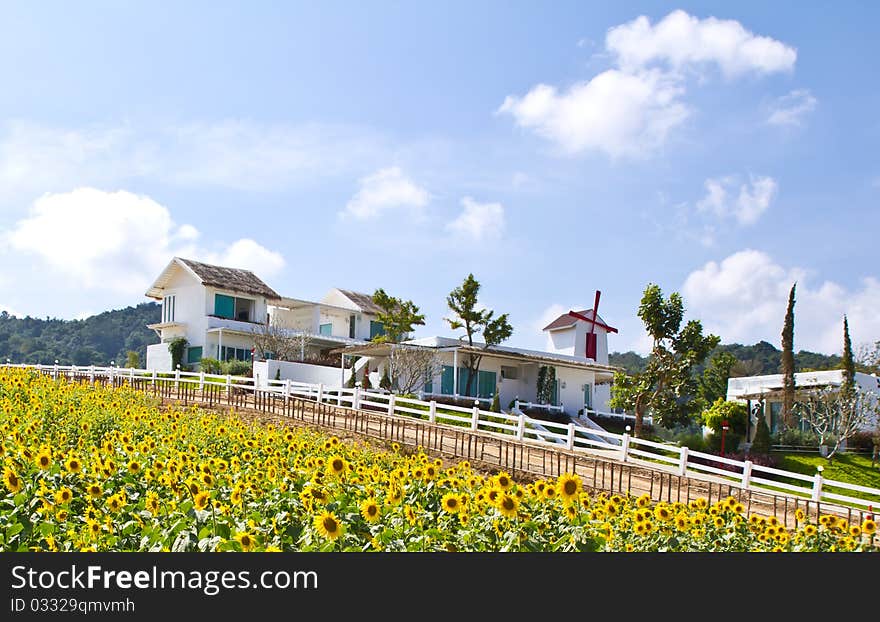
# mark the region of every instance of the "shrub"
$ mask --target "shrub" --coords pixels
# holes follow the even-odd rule
[[[875,444],[880,444],[880,437],[878,437],[877,433],[867,432],[859,432],[847,439],[847,448],[851,451],[870,453],[872,452]]]
[[[250,377],[252,373],[252,363],[245,361],[241,361],[233,359],[222,364],[222,373],[229,375]]]
[[[384,370],[379,384],[381,389],[388,391],[392,390],[391,389],[391,381],[389,376],[387,366]]]
[[[757,417],[756,432],[750,448],[750,455],[765,455],[770,453],[771,443],[769,428],[763,413],[759,413]]]
[[[365,366],[362,379],[362,388],[369,390],[373,388],[369,376],[369,366]]]
[[[182,337],[177,337],[168,343],[168,349],[172,357],[171,366],[172,370],[176,369],[179,364],[183,370],[182,362],[184,353],[185,353],[188,345],[187,338]]]
[[[137,351],[128,350],[126,356],[126,367],[131,368],[140,368],[140,357]]]
[[[805,431],[795,428],[786,428],[786,429],[771,436],[771,443],[776,445],[807,446],[814,447],[818,446],[819,440],[815,433],[811,431]]]
[[[500,402],[498,393],[496,392],[493,398],[490,408],[491,412],[501,412]]]
[[[221,374],[221,363],[218,359],[207,357],[205,357],[200,360],[199,364],[201,371],[202,371],[208,374]]]
[[[281,380],[280,371],[280,367],[276,369],[275,378],[273,379],[277,380]]]
[[[704,452],[706,452],[710,449],[706,440],[701,433],[692,433],[681,436],[678,440],[679,445],[683,447],[688,447],[689,450]]]

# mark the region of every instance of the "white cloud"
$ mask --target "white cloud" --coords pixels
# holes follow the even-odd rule
[[[421,217],[422,211],[429,201],[430,197],[429,193],[406,176],[399,167],[388,167],[380,170],[359,180],[360,187],[358,191],[346,205],[340,215],[358,220],[368,220],[380,216],[382,212],[393,209],[400,209],[410,212],[413,216]]]
[[[701,320],[706,330],[721,336],[723,342],[753,343],[760,340],[766,340],[779,348],[783,321],[790,287],[796,280],[795,331],[795,351],[803,349],[829,353],[840,353],[842,349],[842,316],[848,315],[853,344],[880,339],[880,317],[876,313],[880,300],[880,280],[873,276],[864,277],[858,288],[850,289],[832,281],[814,284],[808,280],[808,271],[798,267],[787,268],[777,263],[766,253],[748,249],[733,254],[718,262],[710,261],[687,277],[681,290],[686,302],[688,315]]]
[[[22,120],[11,120],[0,125],[0,201],[20,200],[22,195],[64,191],[72,187],[89,186],[125,185],[129,180],[147,178],[182,186],[204,186],[263,191],[289,187],[330,177],[348,175],[365,164],[385,157],[390,148],[382,137],[363,128],[314,124],[264,124],[241,120],[222,120],[212,123],[192,123],[151,127],[126,124],[105,124],[73,129],[39,124]]]
[[[561,315],[575,308],[573,307],[564,308],[561,304],[553,303],[544,309],[536,320],[532,322],[530,329],[539,333],[543,330],[544,327]]]
[[[721,20],[714,17],[700,19],[680,10],[674,10],[653,26],[647,17],[641,16],[632,21],[610,29],[606,37],[606,47],[617,59],[620,66],[626,70],[635,71],[654,64],[662,63],[676,70],[699,69],[712,65],[717,66],[725,76],[733,77],[752,72],[762,74],[793,70],[797,54],[795,49],[769,37],[754,35],[736,20]]]
[[[486,241],[500,238],[505,227],[504,207],[499,203],[480,203],[469,197],[465,197],[460,200],[464,210],[456,219],[447,224],[447,228],[454,233],[478,241]]]
[[[16,317],[21,318],[25,317],[25,315],[18,311],[17,311],[12,307],[5,304],[0,303],[0,313],[5,312],[12,316]]]
[[[669,131],[683,122],[688,116],[688,108],[676,99],[683,92],[677,81],[666,74],[654,71],[631,74],[612,69],[599,74],[589,81],[575,84],[562,94],[554,87],[539,83],[523,97],[507,96],[497,112],[511,114],[519,126],[528,129],[557,144],[566,153],[573,154],[587,150],[599,150],[613,157],[644,155],[660,146],[665,140]]]
[[[798,126],[802,125],[803,117],[814,110],[817,104],[817,100],[807,89],[797,89],[792,91],[788,94],[777,99],[773,104],[771,113],[767,120],[767,124]]]
[[[611,156],[644,157],[664,144],[670,131],[683,123],[689,116],[690,108],[683,100],[688,72],[703,78],[706,69],[716,67],[728,78],[750,73],[763,74],[792,70],[796,59],[796,50],[771,38],[753,35],[735,20],[699,19],[679,10],[671,13],[654,26],[644,16],[608,30],[604,47],[616,65],[586,81],[579,82],[564,90],[545,84],[537,84],[523,96],[508,95],[496,112],[510,114],[518,126],[532,131],[555,144],[568,155],[591,150],[601,151]]]
[[[749,182],[739,185],[738,195],[734,196],[737,176],[726,176],[705,180],[706,195],[696,203],[697,211],[710,213],[722,219],[732,215],[740,225],[753,225],[769,207],[778,189],[778,183],[771,177],[763,176],[750,178]]]
[[[140,296],[173,255],[224,263],[234,262],[242,267],[254,269],[260,276],[275,274],[284,264],[283,257],[248,239],[238,240],[220,251],[207,250],[194,245],[193,240],[198,237],[198,231],[190,225],[177,226],[168,209],[150,198],[125,191],[107,192],[92,188],[79,188],[71,192],[44,195],[34,202],[25,218],[17,222],[11,230],[0,234],[13,250],[38,257],[52,274],[65,277],[72,286],[93,290],[105,290]]]

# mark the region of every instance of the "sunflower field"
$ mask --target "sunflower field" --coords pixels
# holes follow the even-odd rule
[[[577,475],[566,474],[553,481],[515,482],[507,473],[481,474],[465,462],[449,466],[424,454],[345,441],[301,427],[272,425],[192,408],[161,406],[154,398],[132,390],[53,381],[28,370],[0,368],[0,456],[3,462],[0,489],[0,551],[723,551],[878,551],[873,519],[854,526],[829,515],[812,524],[801,514],[798,529],[787,529],[773,517],[749,516],[733,497],[710,505],[704,498],[684,504],[585,492]]]

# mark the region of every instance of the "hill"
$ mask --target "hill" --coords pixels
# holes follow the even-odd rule
[[[733,376],[749,376],[781,373],[781,351],[767,341],[761,341],[753,345],[731,344],[721,344],[707,357],[707,361],[717,352],[728,352],[737,358],[739,363],[732,371]],[[839,369],[841,365],[841,357],[836,355],[828,355],[802,350],[794,355],[796,371]],[[623,353],[614,352],[609,355],[609,364],[622,367],[629,373],[635,373],[644,370],[648,358],[631,351]],[[696,372],[703,371],[701,366]]]
[[[119,365],[125,365],[127,351],[132,350],[138,352],[142,367],[146,360],[146,346],[160,341],[154,331],[145,327],[149,323],[159,323],[161,316],[161,304],[148,302],[132,307],[104,312],[81,320],[41,319],[29,317],[19,318],[4,312],[0,313],[0,361],[5,361],[50,364],[57,360],[64,365],[108,365],[113,360]]]

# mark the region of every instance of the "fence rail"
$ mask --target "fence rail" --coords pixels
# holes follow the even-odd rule
[[[267,382],[261,387],[251,378],[190,372],[159,373],[154,370],[114,367],[6,364],[2,367],[29,368],[53,378],[73,378],[150,390],[161,396],[200,400],[209,404],[224,402],[231,405],[246,405],[249,394],[255,406],[269,400],[288,402],[295,397],[320,404],[343,406],[381,416],[425,419],[429,423],[463,428],[521,443],[527,443],[599,456],[684,477],[705,479],[710,476],[735,488],[746,491],[755,489],[782,490],[817,503],[827,503],[871,511],[874,505],[880,507],[880,489],[823,478],[821,472],[811,476],[700,452],[637,438],[626,433],[618,434],[566,424],[483,410],[476,406],[468,408],[397,396],[390,393],[343,387],[330,387],[286,380]],[[588,433],[609,440],[605,442],[583,437],[578,433]],[[857,498],[839,491],[851,491],[863,495]]]

